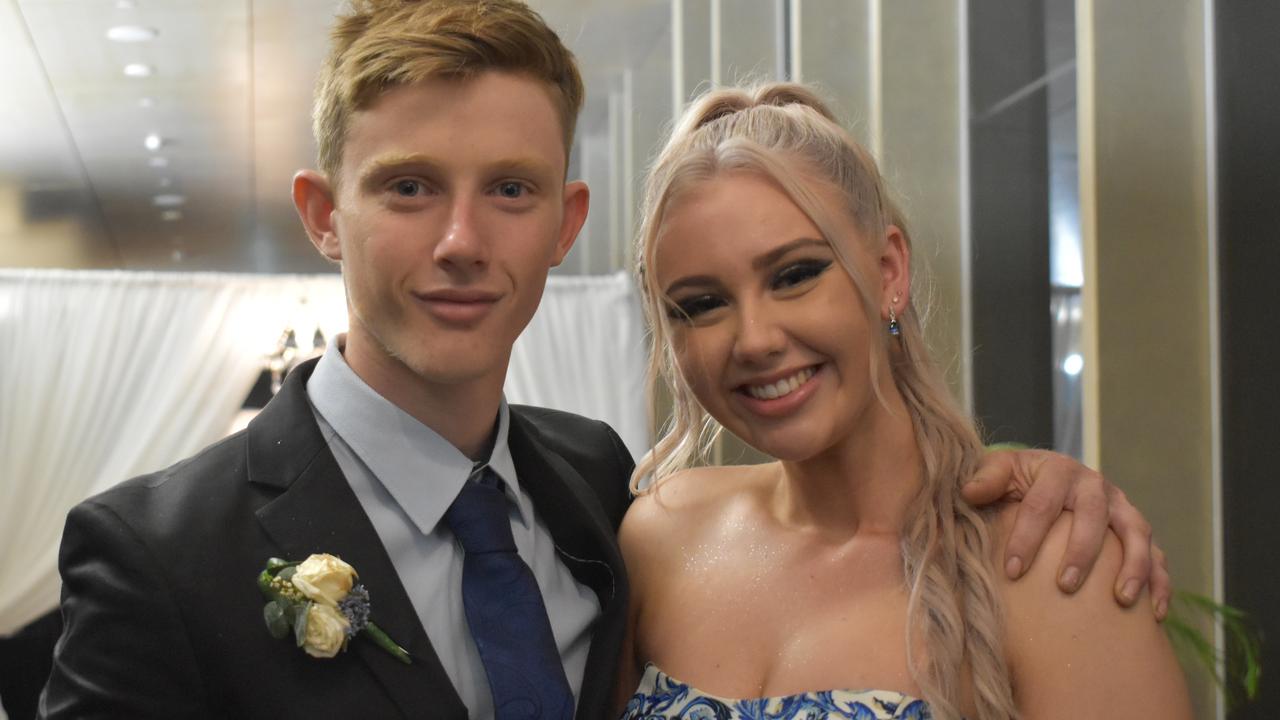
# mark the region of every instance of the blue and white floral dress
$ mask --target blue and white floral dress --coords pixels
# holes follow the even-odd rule
[[[638,687],[621,716],[621,720],[931,720],[931,715],[924,701],[892,691],[872,690],[849,691],[843,690],[812,692],[786,696],[746,699],[723,698],[704,693],[667,675],[652,664],[648,664]]]

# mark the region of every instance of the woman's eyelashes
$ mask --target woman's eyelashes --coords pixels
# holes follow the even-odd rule
[[[809,259],[790,263],[773,275],[772,284],[773,289],[784,290],[799,286],[819,276],[831,266],[832,261],[828,259]]]
[[[768,284],[771,291],[784,293],[784,297],[791,297],[790,290],[803,288],[831,267],[832,259],[810,259],[797,261],[786,265],[769,277]],[[674,300],[668,305],[667,312],[670,318],[677,321],[692,322],[717,309],[727,306],[729,302],[724,296],[712,293],[699,293],[678,300]]]
[[[727,304],[721,297],[711,294],[699,294],[673,302],[668,307],[668,316],[674,320],[690,322],[709,312]]]

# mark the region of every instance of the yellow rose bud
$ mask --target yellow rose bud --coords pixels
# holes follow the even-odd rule
[[[351,590],[356,574],[351,566],[337,557],[327,554],[313,554],[296,567],[291,583],[309,599],[334,608]]]
[[[313,603],[308,611],[303,648],[308,655],[318,658],[333,658],[346,644],[346,634],[349,624],[341,612],[329,606]]]

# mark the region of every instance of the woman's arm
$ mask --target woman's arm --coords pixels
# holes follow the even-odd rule
[[[1071,522],[1065,515],[1054,523],[1045,541],[1046,552],[1040,555],[1020,581],[1002,581],[1007,625],[1006,641],[1016,704],[1026,719],[1045,720],[1087,717],[1096,720],[1145,717],[1179,720],[1192,718],[1185,679],[1164,632],[1144,602],[1125,609],[1115,603],[1111,583],[1123,560],[1119,539],[1107,533],[1096,569],[1073,596],[1066,595],[1055,586],[1056,563],[1067,543]],[[998,525],[1007,525],[1010,513],[1004,512]]]

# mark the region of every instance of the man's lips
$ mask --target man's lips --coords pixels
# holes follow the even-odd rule
[[[460,288],[449,288],[412,294],[425,308],[428,312],[439,320],[451,325],[468,325],[473,324],[484,318],[500,298],[500,294],[484,290]]]

